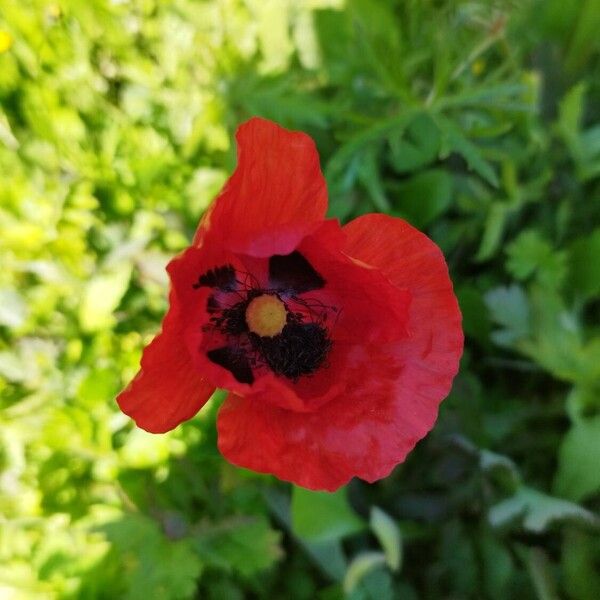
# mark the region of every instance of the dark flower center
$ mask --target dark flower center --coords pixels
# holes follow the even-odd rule
[[[288,255],[274,255],[269,260],[269,276],[268,287],[262,286],[250,274],[237,272],[232,265],[219,266],[204,273],[193,285],[194,289],[209,287],[213,290],[207,301],[206,309],[210,317],[203,330],[208,339],[207,344],[214,347],[206,351],[207,357],[213,362],[229,370],[239,382],[251,384],[255,379],[255,373],[265,369],[296,382],[300,377],[313,374],[324,365],[332,344],[329,328],[331,314],[339,310],[305,294],[325,287],[325,281],[314,269],[303,255],[296,251]]]

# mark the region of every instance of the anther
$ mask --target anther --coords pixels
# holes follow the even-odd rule
[[[287,321],[287,311],[284,303],[275,295],[263,294],[251,300],[246,309],[245,316],[248,327],[250,331],[261,337],[273,337],[279,335],[282,331]]]

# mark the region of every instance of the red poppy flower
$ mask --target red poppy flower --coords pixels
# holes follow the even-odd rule
[[[238,167],[201,221],[192,245],[166,267],[171,279],[170,307],[159,335],[145,348],[139,373],[118,398],[119,406],[144,430],[163,433],[195,415],[218,387],[230,391],[218,414],[218,447],[229,462],[313,489],[334,490],[356,476],[371,482],[386,476],[433,426],[441,400],[448,394],[463,349],[461,317],[442,252],[431,240],[401,219],[379,214],[361,216],[342,228],[336,220],[326,220],[327,194],[314,143],[306,134],[286,130],[267,120],[253,118],[238,129]]]

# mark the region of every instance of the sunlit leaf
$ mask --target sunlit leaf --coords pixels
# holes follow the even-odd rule
[[[21,295],[14,290],[8,289],[0,289],[0,325],[4,325],[8,327],[19,327],[25,320],[27,312],[25,304]]]
[[[113,313],[119,304],[128,287],[132,269],[131,265],[126,263],[118,266],[108,273],[95,276],[87,283],[79,309],[79,319],[83,329],[89,331],[95,331],[108,326],[112,324],[114,319]]]

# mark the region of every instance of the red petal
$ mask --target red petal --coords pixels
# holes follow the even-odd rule
[[[402,220],[382,215],[366,215],[343,228],[348,237],[346,251],[352,257],[380,269],[397,288],[409,291],[411,298],[407,327],[409,335],[394,343],[385,345],[367,344],[353,348],[351,368],[346,372],[346,391],[310,414],[281,409],[261,400],[260,395],[243,398],[231,395],[221,409],[218,421],[220,451],[232,462],[257,471],[269,473],[312,489],[334,490],[356,476],[371,482],[386,476],[396,464],[402,462],[415,445],[432,427],[436,419],[439,404],[448,393],[457,370],[463,344],[461,317],[442,253],[432,241]]]
[[[152,433],[162,433],[172,429],[182,422],[193,417],[208,400],[215,389],[197,370],[193,365],[183,339],[183,332],[178,313],[178,306],[173,294],[171,294],[171,308],[164,321],[162,330],[145,349],[141,361],[141,369],[126,389],[118,396],[117,401],[122,411],[134,419],[138,427]]]
[[[347,391],[324,405],[317,412],[303,413],[278,408],[263,400],[259,394],[243,398],[230,394],[220,410],[217,421],[219,450],[231,463],[260,472],[271,473],[282,479],[310,489],[334,491],[355,476],[371,481],[384,477],[400,462],[431,427],[437,414],[437,403],[431,400],[431,386],[403,393],[402,364],[393,354],[373,346],[355,349],[353,369],[346,371]]]
[[[405,354],[412,362],[420,364],[426,372],[443,367],[443,371],[453,377],[458,369],[458,362],[462,353],[464,339],[461,324],[461,315],[443,254],[436,244],[425,235],[401,219],[381,214],[369,214],[355,219],[343,228],[347,236],[346,251],[349,255],[381,270],[384,274],[397,288],[410,291],[412,301],[410,306],[408,327],[411,337],[405,348]]]
[[[234,173],[203,219],[194,239],[194,245],[201,245],[206,237],[214,234],[220,242],[231,251],[258,256],[266,256],[291,253],[300,240],[323,220],[327,209],[327,194],[325,181],[320,169],[318,154],[313,140],[304,133],[289,131],[270,121],[255,117],[240,126],[236,135],[238,146],[238,164]]]
[[[397,350],[407,366],[403,375],[407,392],[425,385],[430,388],[431,397],[438,403],[449,393],[453,377],[457,373],[464,340],[461,323],[462,319],[443,254],[436,244],[425,235],[401,219],[379,214],[369,214],[356,219],[344,227],[347,238],[346,250],[348,254],[381,270],[396,287],[411,292],[411,301],[407,326],[410,337],[399,345]]]

